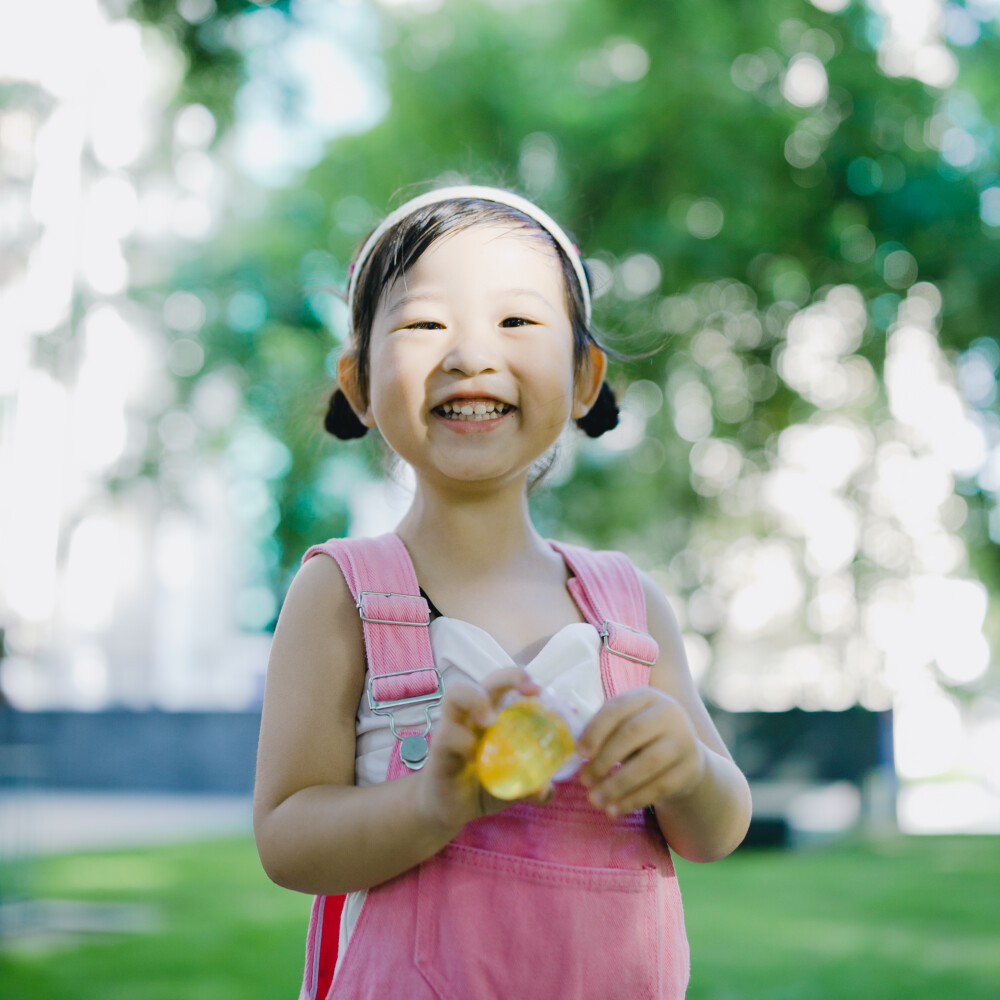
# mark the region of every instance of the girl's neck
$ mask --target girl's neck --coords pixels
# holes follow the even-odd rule
[[[396,530],[417,564],[449,564],[461,568],[466,575],[494,571],[542,555],[550,556],[551,551],[532,523],[524,487],[511,487],[457,497],[453,495],[442,496],[426,485],[419,485],[413,503]]]

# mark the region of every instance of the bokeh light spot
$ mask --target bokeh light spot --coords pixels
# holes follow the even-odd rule
[[[882,187],[882,169],[876,161],[868,157],[860,157],[855,159],[849,164],[846,177],[849,188],[856,194],[863,196],[872,195]]]
[[[686,226],[691,235],[698,239],[705,240],[711,239],[721,232],[724,222],[724,213],[721,205],[713,199],[706,198],[695,201],[688,210],[685,217]]]
[[[623,289],[627,298],[639,298],[652,292],[659,286],[661,278],[661,269],[657,260],[648,254],[642,253],[637,253],[630,256],[623,261],[620,268],[620,273]]]
[[[871,258],[875,252],[876,244],[874,236],[865,225],[856,224],[848,226],[841,232],[840,239],[841,254],[847,260],[854,263],[861,263]]]
[[[258,329],[264,322],[267,316],[267,303],[263,296],[254,290],[242,289],[233,294],[227,307],[226,316],[229,326],[242,333],[250,333]]]
[[[1000,186],[991,186],[983,191],[980,196],[980,215],[983,222],[987,225],[993,227],[1000,227]]]
[[[206,305],[200,297],[191,292],[179,291],[171,294],[164,302],[163,311],[164,321],[169,328],[181,332],[192,332],[197,330],[204,324],[206,316]]]
[[[820,59],[809,53],[801,53],[792,58],[782,82],[782,95],[792,104],[798,107],[812,107],[823,103],[827,97],[829,88],[826,71]]]

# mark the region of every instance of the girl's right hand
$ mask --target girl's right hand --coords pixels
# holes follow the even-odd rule
[[[514,803],[493,797],[480,783],[475,766],[477,745],[484,731],[495,719],[499,702],[512,689],[525,696],[538,695],[540,688],[523,669],[512,667],[495,671],[480,685],[464,678],[450,679],[442,704],[441,720],[434,731],[427,763],[420,773],[422,779],[421,800],[427,815],[444,826],[458,830],[472,820],[501,811]],[[548,787],[526,800],[540,804],[546,802],[552,789]]]

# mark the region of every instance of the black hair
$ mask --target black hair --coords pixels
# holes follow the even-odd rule
[[[508,225],[527,232],[555,251],[562,271],[572,332],[575,375],[579,376],[586,364],[590,345],[600,346],[587,323],[584,297],[575,270],[561,247],[541,224],[512,206],[475,198],[459,198],[432,204],[410,213],[382,236],[366,260],[358,277],[350,320],[357,361],[357,379],[364,403],[368,401],[370,342],[373,322],[381,297],[387,288],[409,270],[430,247],[440,239],[479,224]],[[360,437],[368,430],[355,415],[339,389],[332,394],[324,423],[327,431],[341,439]],[[618,424],[618,410],[613,394],[605,382],[592,410],[575,422],[591,437],[596,437]]]

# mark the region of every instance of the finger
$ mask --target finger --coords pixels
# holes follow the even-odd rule
[[[555,792],[554,785],[549,781],[544,787],[531,795],[526,797],[525,801],[538,806],[544,806],[551,800]]]
[[[449,683],[442,706],[442,714],[445,719],[459,724],[482,728],[490,723],[492,716],[492,706],[489,692],[483,687],[464,678],[453,678]]]
[[[592,785],[590,795],[591,803],[600,808],[623,799],[638,789],[661,780],[679,760],[678,749],[669,738],[661,737],[653,741],[600,781]]]
[[[483,681],[483,686],[487,693],[493,706],[497,706],[507,692],[516,691],[520,694],[528,696],[538,694],[541,689],[528,673],[521,668],[515,667],[497,669]]]
[[[604,779],[617,764],[625,762],[634,755],[647,748],[663,735],[663,717],[654,707],[650,706],[636,713],[619,720],[619,724],[607,737],[596,753],[585,766],[581,778],[585,785],[594,786]]]
[[[652,805],[663,797],[659,789],[659,780],[654,780],[630,790],[627,794],[608,802],[602,807],[608,816],[613,818],[627,814],[636,810],[645,808]]]
[[[477,734],[465,726],[457,725],[449,725],[441,727],[432,740],[432,749],[436,750],[439,756],[444,754],[459,758],[466,762],[474,759],[478,743]]]
[[[586,726],[578,742],[578,751],[584,759],[593,760],[600,749],[615,730],[628,718],[649,701],[642,691],[629,691],[606,702]]]

